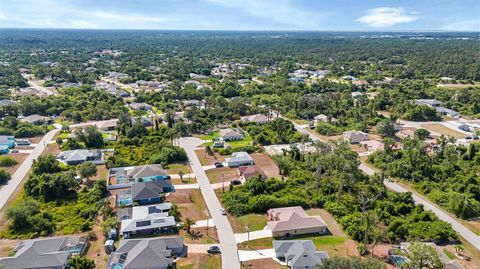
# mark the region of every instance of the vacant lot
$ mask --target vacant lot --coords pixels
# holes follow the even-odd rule
[[[206,171],[206,175],[207,175],[211,183],[221,183],[223,179],[224,182],[228,182],[232,180],[237,179],[240,177],[237,173],[237,168],[223,167],[221,168],[217,168],[211,169]]]
[[[457,139],[462,138],[463,138],[467,135],[464,134],[444,126],[445,125],[439,124],[434,123],[432,124],[424,124],[420,126],[428,130],[429,130],[448,136],[452,136]]]
[[[265,258],[267,259],[262,259],[247,261],[242,262],[241,264],[241,268],[244,269],[251,269],[249,268],[256,269],[284,269],[289,268],[288,266],[284,266],[278,263],[272,259],[270,258]]]
[[[168,195],[166,200],[175,204],[178,205],[182,220],[188,217],[194,220],[204,220],[210,218],[208,210],[201,194],[199,190],[195,189],[196,190],[178,190]]]
[[[221,256],[219,255],[201,254],[188,254],[188,256],[180,259],[177,263],[177,268],[180,269],[214,269],[221,268]]]
[[[191,169],[189,165],[182,163],[172,163],[174,164],[169,164],[167,168],[167,173],[170,174],[178,174],[181,172],[185,173],[183,174],[187,174],[191,173]]]
[[[279,177],[280,175],[278,167],[274,161],[267,155],[262,153],[254,153],[250,155],[254,160],[255,164],[263,170],[268,177]]]
[[[16,165],[8,167],[2,167],[6,170],[12,175],[13,175],[18,168],[29,154],[23,153],[10,153],[6,156],[13,158],[17,163]]]
[[[189,234],[184,230],[180,230],[180,234],[184,239],[186,244],[212,244],[219,243],[218,236],[216,232],[216,229],[212,227],[209,227],[208,232],[205,226],[200,228],[191,228],[191,233]]]
[[[213,156],[211,155],[206,154],[205,149],[197,149],[195,151],[199,159],[202,166],[211,165],[212,165],[216,162],[223,162],[225,161],[225,157],[215,152]]]
[[[228,217],[229,220],[235,233],[243,233],[247,232],[247,226],[250,231],[262,230],[267,224],[267,219],[266,215],[254,214],[250,214],[242,216],[236,217],[229,214]]]

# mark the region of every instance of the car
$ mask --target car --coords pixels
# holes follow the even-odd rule
[[[226,211],[222,208],[220,208],[220,212],[222,215],[226,215]]]
[[[10,151],[12,152],[10,153],[19,153],[19,151],[15,149]]]
[[[220,253],[221,251],[220,252],[220,247],[218,246],[210,246],[209,248],[208,246],[207,253],[212,254]]]
[[[233,179],[230,183],[233,185],[240,185],[241,183],[242,182],[238,179],[234,180]]]
[[[224,166],[223,163],[219,162],[215,162],[214,164],[216,168],[220,168]]]

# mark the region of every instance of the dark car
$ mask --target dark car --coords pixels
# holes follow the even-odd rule
[[[221,252],[219,247],[217,246],[211,246],[207,249],[207,253],[212,254],[216,254]]]
[[[236,180],[232,180],[230,183],[233,185],[240,185],[241,183],[241,181],[237,179]]]
[[[215,162],[214,164],[216,168],[220,168],[224,166],[223,163],[219,162]]]

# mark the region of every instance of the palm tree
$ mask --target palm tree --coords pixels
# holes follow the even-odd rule
[[[195,222],[194,220],[187,217],[184,222],[183,225],[183,226],[186,230],[188,234],[191,234],[191,230],[192,226],[196,223]]]

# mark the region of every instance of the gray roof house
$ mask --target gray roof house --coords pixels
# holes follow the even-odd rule
[[[288,266],[293,269],[315,268],[321,265],[323,261],[329,258],[327,251],[318,251],[312,241],[313,240],[286,240],[282,241],[278,240],[273,240],[273,246],[277,258],[285,261]]]
[[[186,255],[186,246],[184,245],[182,237],[176,237],[151,238],[149,239],[139,239],[121,240],[119,245],[117,251],[110,255],[109,259],[105,268],[108,269],[115,269],[119,268],[126,269],[143,269],[147,268],[164,269],[170,268],[175,266],[174,258]]]
[[[17,103],[16,101],[7,99],[3,99],[1,100],[0,101],[0,107],[4,107],[14,105],[18,104]]]
[[[67,268],[67,259],[71,256],[78,255],[82,255],[87,247],[88,241],[87,237],[75,236],[68,237],[58,237],[42,239],[26,240],[19,243],[17,245],[14,249],[15,254],[10,257],[0,257],[0,267],[4,267],[6,269],[37,269],[60,269]]]
[[[131,109],[136,110],[143,110],[148,111],[152,110],[152,106],[148,104],[144,103],[137,103],[133,102],[135,103],[130,103],[129,105]]]
[[[140,218],[135,218],[123,220],[121,221],[121,225],[120,232],[123,234],[124,238],[129,238],[136,235],[147,235],[159,233],[171,233],[175,231],[176,227],[176,222],[174,216],[169,216],[167,212],[160,213],[156,213],[148,214]]]
[[[174,190],[171,180],[167,179],[163,180],[153,181],[133,183],[131,186],[131,193],[132,201],[142,205],[161,202],[161,194],[165,192],[169,192]]]
[[[261,114],[253,114],[255,115],[245,116],[241,117],[241,121],[246,123],[251,122],[257,123],[259,124],[263,124],[268,123],[268,119],[265,115]]]
[[[360,131],[350,130],[352,131],[347,131],[343,133],[343,139],[348,142],[352,144],[358,143],[360,142],[369,140],[368,134],[361,131]]]
[[[104,162],[103,158],[103,154],[101,150],[92,150],[82,149],[79,149],[75,150],[69,150],[61,152],[57,157],[58,160],[69,165],[76,165],[82,163],[86,161],[90,161],[95,164],[103,164]]]
[[[226,161],[228,166],[231,167],[235,167],[249,165],[253,165],[254,163],[254,161],[252,157],[246,152],[234,152],[228,160]]]
[[[35,115],[31,115],[21,118],[20,120],[21,122],[39,125],[45,124],[49,124],[53,123],[53,121],[51,117],[41,116],[42,115],[33,114]]]
[[[228,129],[221,129],[219,132],[219,137],[225,141],[234,140],[241,140],[243,137],[243,135],[236,131],[230,128],[226,128]]]

